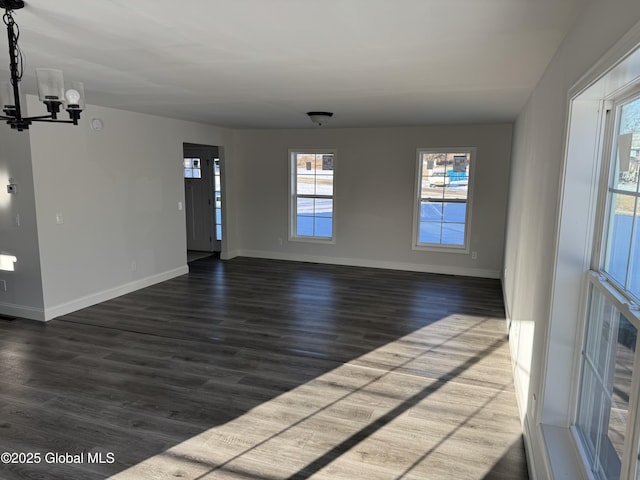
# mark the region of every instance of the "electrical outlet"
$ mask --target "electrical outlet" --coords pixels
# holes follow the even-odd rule
[[[60,225],[64,223],[63,216],[61,213],[57,213],[56,216],[56,224]]]

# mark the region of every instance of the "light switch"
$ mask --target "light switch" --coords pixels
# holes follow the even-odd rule
[[[60,225],[64,223],[62,214],[61,213],[57,213],[56,216],[56,224]]]
[[[178,202],[178,210],[181,211],[183,210],[183,204],[182,202]]]

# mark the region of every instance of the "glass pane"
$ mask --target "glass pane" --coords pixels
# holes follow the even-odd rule
[[[221,193],[219,192],[215,192],[215,207],[217,208],[221,208]]]
[[[216,175],[220,175],[220,162],[219,158],[215,158],[214,161],[214,174]]]
[[[221,225],[217,225],[216,228],[216,240],[220,241],[221,239],[222,241],[222,227]]]
[[[193,178],[201,178],[201,169],[199,168],[194,168],[193,171]]]
[[[637,330],[612,304],[597,288],[592,287],[592,297],[587,322],[587,339],[583,356],[577,425],[587,451],[591,458],[592,469],[600,479],[619,479],[628,416],[629,400],[637,334]]]
[[[316,194],[315,193],[315,176],[305,175],[297,175],[297,189],[296,194],[312,195]]]
[[[184,162],[183,164],[185,169],[191,168],[193,167],[193,163],[191,158],[184,158]]]
[[[612,404],[608,435],[619,458],[622,458],[624,445],[625,432],[628,418],[629,400],[631,393],[631,384],[637,336],[637,329],[620,313],[619,318],[617,341],[615,348],[615,365],[612,394]]]
[[[630,264],[629,266],[630,270],[629,275],[629,289],[636,298],[640,300],[640,199],[636,208],[635,223]]]
[[[333,210],[333,200],[329,199],[315,199],[315,208],[314,212],[316,217],[326,217],[331,218]]]
[[[421,243],[441,244],[441,230],[442,224],[439,222],[420,222],[419,239],[417,240]]]
[[[333,196],[333,175],[317,175],[315,180],[316,184],[316,194],[320,195]]]
[[[298,175],[315,175],[316,171],[322,167],[322,156],[314,154],[296,154],[296,171]]]
[[[459,224],[457,223],[442,223],[442,244],[451,245],[464,245],[464,223]]]
[[[443,211],[444,213],[443,218],[444,222],[460,222],[464,224],[466,217],[466,203],[452,202],[443,202]]]
[[[313,216],[314,212],[314,199],[310,198],[297,198],[297,203],[296,208],[297,206],[296,215],[302,215]]]
[[[313,234],[314,224],[313,226],[314,216],[309,216],[297,215],[296,234],[298,236],[312,236]]]
[[[420,221],[438,221],[438,222],[442,221],[443,215],[443,202],[437,202],[421,201],[420,217]]]
[[[444,187],[450,184],[450,178],[445,171],[434,171],[430,177],[426,177],[428,182],[428,186],[432,188],[437,187]]]
[[[221,188],[220,177],[216,175],[215,177],[214,175],[214,191],[216,192],[220,192],[221,190]]]
[[[452,182],[444,188],[444,198],[451,199],[455,199],[466,200],[468,196],[468,185],[463,185],[456,183]]]
[[[619,128],[615,161],[614,175],[612,181],[612,186],[617,189],[630,191],[634,192],[638,192],[638,178],[640,167],[640,99],[638,99],[621,107]]]
[[[329,215],[329,217],[315,217],[314,222],[314,235],[320,237],[326,237],[330,238],[332,235],[332,219]]]
[[[221,218],[221,209],[217,208],[216,208],[215,213],[216,219],[215,223],[218,225],[220,225],[222,223]]]
[[[193,169],[189,168],[185,168],[184,171],[184,177],[187,178],[193,178]]]
[[[321,157],[322,162],[321,165],[321,173],[323,174],[327,174],[327,172],[333,172],[334,168],[334,155],[332,154],[322,154]]]
[[[613,194],[611,200],[611,208],[604,270],[623,286],[626,286],[626,276],[630,250],[634,208],[636,198],[630,195]]]
[[[581,388],[582,388],[577,424],[582,437],[583,443],[590,458],[593,459],[596,457],[596,449],[598,442],[599,432],[604,431],[601,424],[600,407],[604,401],[604,394],[590,365],[585,363],[583,367]]]

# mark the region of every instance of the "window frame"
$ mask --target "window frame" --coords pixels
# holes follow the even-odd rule
[[[327,244],[335,244],[336,240],[336,202],[335,198],[336,188],[336,169],[338,153],[337,148],[294,148],[288,150],[288,174],[289,178],[288,187],[288,241]],[[300,154],[318,155],[333,154],[333,176],[332,195],[303,195],[304,198],[332,199],[331,237],[297,235],[297,198],[300,196],[297,193],[297,170],[294,165],[295,161],[295,157]]]
[[[414,178],[414,200],[412,242],[412,249],[418,251],[434,251],[446,253],[450,253],[469,254],[471,250],[470,243],[470,235],[472,219],[473,196],[475,181],[475,172],[477,157],[477,147],[421,147],[416,150],[416,164]],[[462,245],[443,244],[431,243],[423,243],[419,241],[422,192],[422,155],[426,153],[465,153],[469,154],[469,169],[465,215],[464,230],[464,241]]]
[[[579,397],[581,396],[585,354],[588,331],[591,298],[595,290],[609,302],[640,332],[640,312],[637,299],[629,289],[605,270],[608,245],[612,234],[610,226],[613,219],[611,213],[613,197],[620,190],[613,187],[618,153],[618,144],[616,135],[619,131],[621,112],[623,106],[640,99],[640,90],[637,86],[628,91],[618,95],[603,102],[603,116],[604,120],[603,145],[600,155],[600,175],[594,224],[590,268],[584,284],[583,297],[580,316],[579,341],[578,370],[573,388],[573,411],[571,425],[571,432],[585,467],[591,467],[591,459],[583,439],[583,433],[578,426],[580,411]],[[621,478],[640,478],[639,444],[640,430],[640,345],[640,335],[638,335],[631,382],[628,406],[628,413],[623,455],[621,459]],[[588,471],[592,478],[596,478],[594,471]],[[630,278],[628,269],[624,283]]]

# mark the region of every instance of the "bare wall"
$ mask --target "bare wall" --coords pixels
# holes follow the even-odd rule
[[[186,272],[186,242],[184,209],[179,210],[179,203],[184,204],[184,189],[182,165],[183,142],[221,145],[227,154],[232,147],[232,135],[230,131],[216,127],[100,107],[89,106],[79,126],[42,124],[34,125],[31,131],[31,151],[33,162],[45,310],[47,319]],[[101,118],[104,126],[101,131],[92,130],[89,125],[90,118]],[[232,237],[235,228],[231,222],[226,230]],[[36,98],[30,99],[32,109],[38,108]]]
[[[0,254],[17,257],[13,271],[0,270],[0,280],[4,280],[5,291],[0,284],[0,314],[14,315],[34,319],[42,319],[44,314],[37,226],[29,132],[17,132],[4,125],[0,125]],[[18,188],[16,194],[8,194],[6,187],[11,177]]]
[[[238,195],[239,237],[238,254],[256,256],[470,275],[497,277],[502,268],[503,248],[512,128],[511,124],[489,125],[357,129],[243,130],[236,132],[236,157],[241,191]],[[412,251],[412,235],[416,150],[422,147],[457,147],[477,146],[477,159],[472,223],[470,240],[471,250],[478,252],[478,260],[472,260],[470,254]],[[335,189],[336,243],[329,245],[288,241],[288,151],[293,148],[337,148]]]

